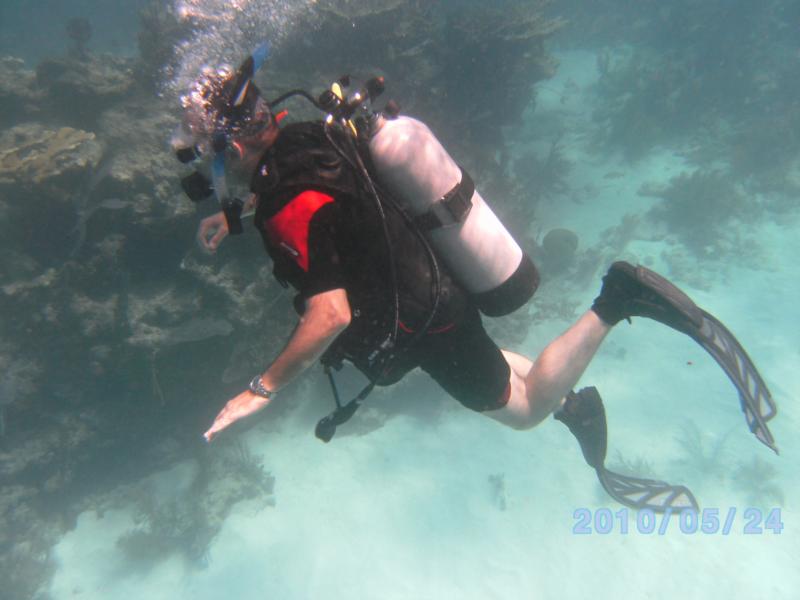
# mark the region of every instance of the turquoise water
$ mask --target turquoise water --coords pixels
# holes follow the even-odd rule
[[[0,350],[3,434],[0,450],[0,567],[7,581],[0,598],[446,598],[725,597],[794,598],[798,595],[798,454],[798,285],[800,162],[797,13],[789,2],[552,3],[545,14],[572,20],[542,42],[556,65],[549,79],[531,73],[532,91],[508,98],[477,86],[472,105],[455,93],[474,73],[505,77],[499,65],[514,63],[496,30],[472,29],[489,40],[463,74],[451,70],[423,93],[438,65],[456,60],[419,32],[433,22],[398,23],[391,7],[411,3],[193,2],[149,7],[173,25],[136,47],[140,24],[129,5],[9,3],[0,8],[0,54],[24,59],[0,72],[0,209],[2,232]],[[735,390],[718,366],[690,339],[644,318],[616,326],[577,385],[599,387],[609,422],[608,466],[689,486],[708,516],[731,517],[730,531],[700,532],[676,516],[649,532],[647,517],[622,507],[604,493],[568,431],[552,420],[520,433],[463,408],[417,371],[390,389],[377,391],[329,445],[318,443],[313,427],[333,406],[321,370],[315,367],[288,387],[265,411],[209,446],[200,437],[217,411],[278,353],[295,322],[288,294],[275,284],[255,231],[227,241],[215,256],[201,254],[192,240],[198,221],[214,207],[195,207],[181,196],[176,180],[183,172],[167,151],[179,94],[202,64],[223,60],[235,64],[266,36],[273,41],[273,55],[257,82],[269,97],[297,84],[318,91],[353,64],[303,62],[329,43],[364,71],[384,70],[407,113],[424,118],[476,180],[476,185],[543,269],[543,283],[533,301],[513,316],[486,322],[497,343],[533,358],[591,304],[607,266],[617,258],[645,264],[673,281],[732,330],[766,379],[780,411],[769,424],[781,453],[777,457],[748,432]],[[92,25],[85,71],[103,73],[91,97],[68,86],[70,65],[40,66],[76,50],[62,29],[71,17],[86,17]],[[576,254],[563,263],[547,258],[543,237],[557,227],[570,229],[579,239]],[[335,18],[316,4],[349,14],[356,32],[348,39],[322,39]],[[357,375],[344,373],[345,394],[359,390]],[[314,115],[291,104],[290,119]],[[473,3],[452,1],[443,7],[468,10]],[[591,517],[589,533],[580,533],[585,514]],[[114,64],[103,52],[130,58]]]

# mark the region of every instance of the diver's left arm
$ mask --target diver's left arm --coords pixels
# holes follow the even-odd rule
[[[200,223],[197,230],[196,239],[199,245],[207,252],[213,254],[229,233],[226,216],[221,211],[203,219]],[[254,212],[257,204],[257,196],[251,193],[244,201],[242,217],[248,216]]]
[[[306,309],[286,346],[276,359],[262,375],[262,383],[268,390],[276,392],[318,360],[335,338],[349,325],[351,314],[345,290],[340,288],[314,295],[306,300]],[[211,441],[216,434],[238,420],[256,413],[268,405],[270,400],[246,390],[230,400],[216,418],[210,429],[204,435],[207,441]]]

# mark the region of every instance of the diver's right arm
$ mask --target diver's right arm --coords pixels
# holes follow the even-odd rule
[[[275,360],[261,375],[262,384],[269,390],[276,392],[318,360],[331,343],[350,323],[351,311],[345,289],[335,289],[312,296],[306,300],[306,309],[299,323],[285,347]],[[268,405],[269,399],[257,395],[248,389],[231,399],[217,416],[211,428],[203,435],[209,442],[221,431],[233,423],[259,411]]]

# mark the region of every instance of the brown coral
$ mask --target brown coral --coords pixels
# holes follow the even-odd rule
[[[0,184],[15,183],[27,186],[44,184],[57,183],[74,175],[88,172],[100,161],[101,147],[93,133],[66,127],[55,130],[46,129],[38,124],[25,124],[12,128],[0,137]]]

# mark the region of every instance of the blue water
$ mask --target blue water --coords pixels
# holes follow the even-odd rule
[[[23,0],[8,0],[0,5],[0,53],[26,58],[33,65],[42,58],[62,53],[67,43],[63,25],[70,19],[77,17],[88,17],[92,23],[93,33],[91,45],[94,50],[129,55],[136,54],[137,28],[133,25],[137,22],[139,10],[147,4],[146,0],[132,0],[128,2],[109,2],[101,3],[82,0],[71,0],[67,2],[46,0],[34,2]]]
[[[415,14],[406,0],[358,3],[341,23],[317,1],[262,0],[98,3],[86,2],[5,2],[0,5],[0,75],[0,136],[0,461],[0,598],[456,599],[519,598],[796,598],[800,594],[797,478],[800,381],[797,313],[800,198],[799,10],[793,2],[566,0],[549,5],[542,14],[565,22],[542,43],[552,62],[509,76],[515,49],[480,3],[452,0]],[[252,227],[209,257],[193,242],[197,224],[214,206],[194,207],[176,184],[186,172],[170,155],[168,144],[179,115],[178,101],[203,65],[236,64],[266,38],[273,53],[256,80],[269,98],[299,84],[317,92],[349,69],[384,73],[405,111],[428,122],[542,270],[543,282],[532,302],[512,316],[485,322],[497,344],[533,358],[590,306],[607,266],[616,259],[640,263],[666,276],[730,328],[762,373],[780,410],[769,425],[781,454],[776,456],[748,431],[735,389],[715,362],[687,337],[644,318],[617,325],[577,384],[598,386],[608,411],[609,467],[688,486],[700,502],[702,525],[673,514],[670,521],[625,509],[604,493],[568,431],[552,419],[520,433],[461,407],[419,371],[373,395],[329,445],[314,439],[314,425],[334,407],[325,379],[317,366],[289,385],[265,411],[208,446],[200,440],[215,414],[279,353],[296,322],[290,296],[271,278],[271,266]],[[77,58],[64,26],[75,16],[89,20],[88,56]],[[554,229],[569,229],[579,241],[574,255],[554,257],[544,241]],[[148,5],[170,25],[139,45],[139,11]],[[519,25],[531,3],[498,2],[502,15]],[[364,380],[347,368],[340,378],[344,397],[357,392]],[[289,105],[291,121],[316,114],[300,103]],[[483,16],[457,31],[460,13]],[[69,83],[95,68],[101,79]],[[374,5],[389,10],[367,18],[361,11]]]

